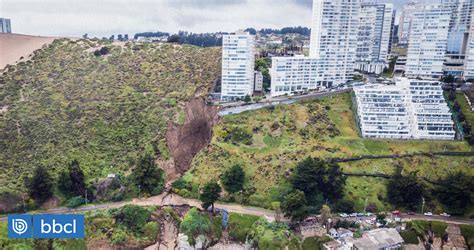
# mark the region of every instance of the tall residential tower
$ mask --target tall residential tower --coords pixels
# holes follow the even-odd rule
[[[443,67],[445,60],[445,56],[447,48],[449,26],[451,18],[451,11],[447,8],[441,5],[427,5],[422,9],[414,13],[411,23],[411,27],[409,37],[409,43],[407,55],[406,71],[405,74],[410,78],[439,79],[443,76]]]
[[[242,31],[239,31],[232,35],[223,35],[222,58],[221,100],[228,101],[241,99],[247,95],[252,95],[254,87],[254,76],[255,48],[254,50],[255,42],[255,36],[254,36]]]
[[[323,86],[329,87],[344,83],[352,79],[357,46],[358,25],[360,6],[360,0],[313,0],[313,14],[311,28],[310,57],[319,60],[318,75]]]
[[[361,71],[371,73],[381,73],[386,66],[387,66],[392,44],[392,35],[395,15],[395,11],[392,4],[387,3],[383,4],[364,3],[361,7],[359,18],[357,45],[356,60],[355,68]]]

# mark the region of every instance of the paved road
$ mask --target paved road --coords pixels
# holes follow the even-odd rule
[[[305,95],[288,97],[274,98],[271,101],[251,104],[245,105],[241,104],[238,106],[226,107],[222,109],[219,113],[220,116],[230,115],[233,114],[238,114],[246,111],[255,110],[270,106],[284,104],[291,104],[300,101],[307,100],[311,100],[318,99],[324,97],[338,94],[352,91],[351,87],[346,89],[323,92],[312,93]]]
[[[187,205],[201,208],[201,202],[197,200],[184,198],[178,195],[169,193],[159,195],[144,199],[135,199],[131,201],[123,202],[108,203],[93,205],[83,206],[76,209],[69,209],[63,207],[31,212],[31,213],[52,214],[72,213],[120,207],[129,204],[133,204],[143,206],[156,205],[161,206],[170,205],[174,205],[178,206],[183,205]],[[225,209],[229,212],[261,216],[274,219],[275,215],[274,211],[256,207],[237,205],[239,204],[221,203],[216,203],[214,208]],[[443,217],[438,215],[426,216],[420,214],[412,215],[402,214],[401,217],[403,221],[407,221],[417,219],[423,220],[442,221],[455,224],[474,224],[474,220],[472,219],[453,217]],[[354,220],[360,219],[363,220],[374,218],[374,216],[370,217],[352,217],[347,219]],[[7,216],[0,217],[0,221],[6,220]]]
[[[63,207],[44,210],[39,210],[30,212],[28,213],[41,214],[56,214],[73,213],[90,211],[103,209],[116,208],[121,207],[127,204],[133,204],[143,206],[159,205],[158,206],[174,205],[178,206],[183,205],[187,205],[202,208],[199,200],[184,198],[176,194],[168,193],[144,199],[135,199],[131,201],[99,204],[83,206],[75,209],[71,209]],[[215,208],[225,209],[229,212],[262,216],[266,216],[273,219],[275,217],[275,213],[271,210],[255,207],[247,206],[243,206],[236,204],[215,203]],[[4,221],[7,220],[7,215],[0,216],[0,221]]]

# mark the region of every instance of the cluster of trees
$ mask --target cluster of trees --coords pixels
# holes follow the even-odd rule
[[[453,109],[457,118],[458,122],[462,125],[462,129],[465,136],[468,140],[469,144],[474,145],[474,135],[472,132],[472,128],[470,123],[466,120],[466,116],[465,115],[462,111],[460,104],[457,102],[455,93],[456,92],[452,89],[449,90],[448,98],[450,102],[454,102],[453,107]]]
[[[298,163],[290,179],[292,189],[285,195],[281,201],[281,208],[285,215],[292,218],[292,220],[297,221],[303,220],[311,213],[318,213],[325,203],[336,204],[341,208],[341,200],[347,176],[344,176],[338,164],[324,161],[320,159],[309,157]]]
[[[270,90],[271,78],[269,71],[269,69],[271,66],[271,62],[270,58],[260,58],[255,61],[255,70],[256,70],[262,73],[263,77],[263,88],[265,91],[269,91]]]
[[[174,34],[168,37],[168,42],[173,43],[188,44],[203,47],[222,46],[222,34],[224,33],[194,33],[182,31],[179,31],[178,34]]]
[[[285,27],[281,29],[279,29],[263,28],[257,31],[256,29],[252,28],[248,28],[244,31],[250,32],[249,33],[254,35],[258,33],[261,34],[265,35],[272,34],[283,34],[281,35],[288,34],[299,34],[305,36],[310,36],[311,29],[310,31],[310,29],[306,27],[299,26],[297,27]]]
[[[234,195],[239,192],[243,192],[245,179],[245,173],[242,167],[237,164],[228,169],[221,175],[220,179],[225,191],[231,195]],[[201,193],[199,198],[202,203],[203,208],[207,210],[210,206],[213,212],[214,208],[214,202],[218,200],[222,191],[221,186],[215,181],[211,181],[206,183],[201,190]]]
[[[29,196],[34,200],[37,205],[41,205],[55,194],[55,188],[67,201],[67,206],[72,208],[81,205],[86,202],[94,200],[94,185],[87,183],[84,173],[77,160],[73,160],[69,165],[67,169],[59,173],[58,178],[55,180],[46,168],[40,165],[34,170],[32,177],[25,180],[25,185],[27,188]],[[145,195],[156,195],[162,192],[164,185],[164,172],[155,165],[153,155],[147,153],[137,161],[131,175],[127,178],[126,182],[128,186],[128,190],[132,196],[138,194],[138,196]]]
[[[139,37],[154,37],[169,36],[170,34],[166,32],[162,32],[159,31],[155,32],[147,32],[137,33],[134,35],[134,39],[137,39]]]
[[[431,190],[419,180],[415,173],[410,173],[407,175],[402,175],[399,169],[396,174],[389,180],[387,188],[387,197],[392,204],[398,207],[408,209],[411,211],[419,210],[423,202],[423,198],[428,202],[435,197],[447,208],[447,212],[454,214],[464,214],[468,209],[474,205],[474,197],[471,196],[474,192],[474,178],[461,172],[450,173],[445,177],[438,180]]]
[[[103,47],[100,49],[94,51],[94,55],[98,57],[98,56],[105,55],[109,53],[109,51],[108,47],[104,47],[106,46]]]

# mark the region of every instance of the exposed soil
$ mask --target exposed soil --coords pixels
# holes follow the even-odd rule
[[[53,37],[45,37],[24,35],[7,33],[0,33],[0,69],[2,69],[8,64],[14,64],[19,61],[26,60],[33,51],[40,49],[43,45],[51,43],[55,38]]]
[[[212,137],[212,128],[218,121],[218,108],[214,106],[208,106],[206,103],[204,98],[195,98],[186,104],[185,110],[186,114],[185,124],[181,125],[171,122],[169,122],[166,136],[168,147],[173,158],[174,166],[167,166],[163,168],[167,174],[167,183],[179,177],[182,173],[186,172],[189,168],[195,155],[203,148],[208,145]]]

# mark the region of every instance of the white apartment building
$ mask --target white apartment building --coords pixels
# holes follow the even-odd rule
[[[464,72],[464,66],[468,45],[469,31],[469,27],[471,23],[471,16],[474,11],[474,0],[442,0],[442,4],[451,11],[451,15],[446,56],[444,71],[447,76],[449,74],[460,78]]]
[[[0,18],[0,33],[11,33],[11,23],[10,19],[2,18]]]
[[[412,19],[415,12],[422,10],[424,7],[424,5],[415,3],[411,2],[403,6],[399,21],[398,34],[399,40],[399,44],[402,45],[408,45],[410,32],[412,23]]]
[[[411,27],[409,37],[409,43],[407,55],[406,76],[412,78],[420,77],[426,79],[440,79],[443,75],[443,67],[447,46],[449,26],[451,18],[451,10],[440,5],[426,5],[423,9],[414,13],[411,23]]]
[[[467,81],[473,81],[474,79],[474,13],[473,11],[472,16],[470,28],[467,45],[465,62],[464,65],[464,79]]]
[[[375,84],[359,86],[354,88],[356,105],[357,105],[357,117],[361,132],[363,137],[368,138],[401,139],[453,140],[455,137],[454,124],[452,120],[450,110],[444,99],[441,82],[401,78],[397,80],[395,85],[389,85]]]
[[[238,100],[248,95],[252,95],[254,87],[254,73],[255,51],[255,36],[249,34],[242,31],[239,31],[232,35],[223,35],[222,56],[221,100],[225,101]]]
[[[318,80],[318,68],[319,60],[311,57],[296,56],[294,57],[272,57],[272,68],[270,69],[271,79],[271,96],[292,95],[292,94],[306,92],[310,90],[315,90],[319,88],[324,88]]]
[[[361,7],[359,18],[357,45],[355,68],[356,69],[363,72],[380,74],[388,63],[390,53],[392,44],[392,35],[395,15],[395,11],[392,4],[387,3],[383,4],[364,3]]]
[[[318,76],[322,85],[329,87],[338,85],[353,79],[354,64],[357,46],[358,25],[360,6],[360,0],[313,0],[313,12],[311,28],[310,55],[311,58],[319,59],[319,71]]]

